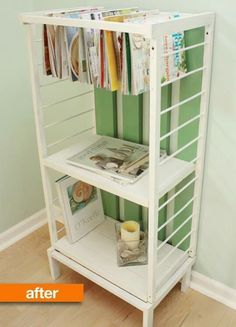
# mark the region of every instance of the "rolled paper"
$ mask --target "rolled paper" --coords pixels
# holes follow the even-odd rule
[[[140,240],[140,224],[135,221],[127,221],[121,224],[121,240],[123,240],[126,244],[128,248],[128,249],[132,250],[138,247]]]

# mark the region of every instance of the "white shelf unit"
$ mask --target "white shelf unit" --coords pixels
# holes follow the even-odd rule
[[[53,279],[60,275],[58,261],[66,265],[143,311],[143,327],[152,326],[154,309],[165,296],[178,282],[182,280],[182,290],[187,289],[190,280],[191,268],[195,261],[201,190],[204,162],[204,155],[210,86],[214,17],[213,13],[191,14],[183,14],[177,19],[155,24],[133,24],[83,20],[47,16],[50,11],[21,14],[22,22],[26,25],[28,33],[33,100],[37,138],[51,241],[51,247],[48,252],[50,266]],[[65,119],[54,120],[49,125],[45,123],[45,109],[58,103],[66,108],[66,101],[82,101],[88,93],[91,99],[93,88],[78,83],[76,87],[79,93],[52,103],[45,104],[42,95],[43,89],[70,82],[40,77],[40,62],[38,61],[37,46],[40,42],[37,36],[36,27],[44,24],[81,27],[140,34],[150,39],[150,86],[148,111],[149,119],[148,129],[150,157],[148,174],[132,185],[121,185],[95,173],[69,165],[66,159],[91,144],[96,136],[96,131],[94,115],[96,108],[92,100],[92,110],[79,105],[77,114]],[[143,266],[118,267],[116,261],[116,250],[114,220],[108,218],[103,224],[74,244],[70,244],[65,237],[59,238],[57,230],[53,186],[50,176],[52,170],[84,181],[104,190],[148,208],[148,264]],[[162,41],[163,35],[204,27],[204,41],[184,48],[185,52],[200,46],[203,50],[203,64],[184,75],[161,84]],[[202,74],[200,91],[180,101],[179,90],[180,80],[200,72]],[[72,134],[61,135],[56,132],[57,138],[48,142],[48,126],[58,126],[67,121],[73,121],[79,117],[77,127]],[[197,137],[179,148],[176,143],[181,129],[197,120],[199,124]],[[200,99],[199,113],[180,124],[178,114],[184,104],[191,102],[196,98]],[[172,105],[163,111],[161,107],[161,89],[172,83]],[[173,201],[190,186],[194,186],[193,196],[185,202],[177,212],[174,208]],[[159,163],[160,143],[165,137],[170,139],[170,152],[168,158]],[[181,153],[193,144],[197,145],[196,157],[189,161],[177,158]],[[168,112],[171,118],[171,129],[165,136],[161,135],[161,116]],[[173,230],[173,222],[191,203],[193,213]],[[191,229],[174,245],[172,239],[191,219]],[[159,213],[165,206],[167,210],[167,219],[163,225],[159,224]],[[157,235],[163,228],[167,228],[165,238],[159,241]],[[178,190],[176,186],[190,176],[194,176]],[[188,239],[189,243],[188,249],[182,249],[181,245]],[[164,205],[159,203],[159,199],[167,194]],[[71,89],[75,89],[75,84],[71,84]]]

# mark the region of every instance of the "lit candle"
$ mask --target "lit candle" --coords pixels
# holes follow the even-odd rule
[[[132,250],[138,247],[140,240],[140,224],[135,221],[127,221],[121,224],[121,240],[123,240],[127,245],[130,250]]]

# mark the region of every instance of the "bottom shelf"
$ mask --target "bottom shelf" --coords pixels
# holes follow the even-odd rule
[[[147,265],[140,266],[118,267],[116,257],[116,239],[114,221],[113,219],[107,218],[105,222],[100,225],[76,243],[72,244],[68,242],[66,237],[62,238],[55,243],[54,248],[61,253],[76,262],[115,285],[143,301],[147,302]],[[178,249],[175,250],[161,266],[158,266],[157,277],[157,292],[183,264],[188,258],[188,254]],[[158,255],[158,260],[160,260],[170,252],[173,248],[170,244],[165,244],[160,251]]]

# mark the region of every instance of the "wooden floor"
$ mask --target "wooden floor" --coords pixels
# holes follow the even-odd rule
[[[130,305],[91,282],[82,276],[63,266],[62,267],[62,276],[55,282],[78,283],[84,283],[85,287],[85,301],[81,304],[54,304],[50,303],[42,304],[0,304],[0,326],[9,327],[63,327],[67,326],[74,327],[138,327],[142,326],[142,313]],[[162,302],[155,311],[154,327],[236,327],[236,311],[233,310],[190,289],[186,294],[180,292],[179,285],[172,290],[172,291]],[[4,251],[0,253],[0,283],[28,282],[43,283],[52,282],[49,272],[46,251],[49,246],[49,238],[46,225],[19,242]]]

